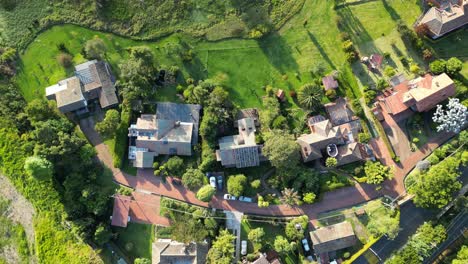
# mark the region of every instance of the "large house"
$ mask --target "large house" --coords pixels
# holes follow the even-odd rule
[[[109,66],[106,62],[93,60],[75,66],[75,76],[60,81],[56,84],[46,88],[46,97],[50,100],[55,100],[57,103],[57,108],[63,113],[75,112],[80,113],[87,112],[88,102],[92,100],[98,100],[101,108],[107,108],[118,104],[118,100],[114,83],[114,79]]]
[[[136,124],[132,124],[129,128],[129,136],[130,140],[128,158],[134,161],[134,166],[140,168],[148,168],[152,167],[154,156],[163,155],[179,155],[188,156],[192,155],[192,146],[198,144],[198,129],[201,105],[171,103],[167,102],[157,103],[155,115],[149,114],[143,114],[137,120]]]
[[[354,233],[351,223],[347,222],[340,223],[320,228],[316,230],[310,232],[310,236],[315,254],[319,255],[331,252],[350,247],[357,243],[357,239]]]
[[[260,162],[262,158],[261,153],[261,146],[256,144],[255,131],[256,133],[256,119],[253,117],[248,117],[240,119],[236,122],[237,124],[239,135],[226,136],[219,139],[219,148],[216,152],[217,161],[221,162],[222,166],[227,167],[243,168],[248,167],[259,166]]]
[[[445,73],[435,76],[428,74],[409,81],[407,80],[402,80],[393,87],[384,91],[382,96],[379,96],[375,106],[373,109],[374,114],[380,119],[383,119],[381,112],[383,110],[394,117],[409,111],[424,112],[431,110],[433,108],[439,103],[455,95],[455,85],[452,79],[446,74]]]
[[[205,243],[191,243],[187,245],[179,242],[168,239],[157,239],[152,245],[152,264],[204,264],[206,261],[206,256],[208,252],[208,245]]]
[[[436,39],[446,34],[462,27],[468,24],[468,0],[428,0],[428,2],[432,3],[433,7],[430,8],[418,22],[417,26],[425,25],[427,27],[429,35],[434,39]]]
[[[313,116],[308,119],[308,127],[312,133],[301,135],[296,141],[301,147],[301,152],[304,163],[327,157],[336,157],[339,166],[368,158],[368,151],[366,146],[356,141],[361,130],[361,125],[359,119],[354,116],[347,103],[346,99],[340,98],[334,102],[324,105],[330,117],[330,120],[321,115]]]

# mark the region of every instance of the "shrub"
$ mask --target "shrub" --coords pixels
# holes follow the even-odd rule
[[[351,63],[357,60],[358,54],[354,51],[352,52],[347,52],[346,55],[346,60]]]
[[[297,95],[296,91],[294,90],[290,90],[289,93],[290,97],[295,98]]]
[[[196,196],[198,200],[205,202],[209,202],[212,198],[216,192],[216,189],[215,189],[209,185],[204,185],[206,186],[201,187],[197,193]]]
[[[385,75],[389,77],[393,77],[396,73],[395,69],[394,68],[390,66],[386,66],[384,70]]]
[[[350,35],[346,32],[341,32],[340,34],[340,38],[343,42],[346,41],[350,40]]]
[[[325,163],[326,167],[336,167],[337,165],[337,159],[333,157],[329,157],[327,158]]]
[[[420,142],[419,138],[415,137],[412,139],[412,142],[416,144]]]
[[[61,53],[57,56],[57,60],[60,65],[66,68],[72,66],[72,59],[73,59],[71,55],[65,53]]]
[[[448,74],[453,75],[454,75],[461,71],[463,67],[463,63],[457,58],[453,57],[449,59],[446,64],[446,70]]]
[[[343,258],[348,259],[350,256],[350,252],[346,252],[343,254]]]
[[[416,64],[411,64],[410,69],[411,72],[415,74],[418,74],[420,71],[420,67]]]
[[[435,74],[440,74],[444,72],[445,72],[446,68],[446,62],[443,60],[439,59],[429,64],[430,71]]]
[[[309,204],[311,204],[315,202],[316,197],[315,193],[309,192],[311,193],[305,193],[303,196],[303,202]]]
[[[431,165],[435,165],[439,163],[440,161],[440,160],[435,154],[431,154],[427,159],[431,164]]]
[[[272,124],[272,128],[277,129],[282,129],[287,127],[287,121],[285,117],[281,115],[279,115],[273,120]]]
[[[431,59],[433,56],[433,54],[431,50],[429,49],[424,49],[422,53],[423,57],[423,59],[427,61]]]
[[[251,187],[255,189],[258,189],[261,185],[261,181],[257,179],[257,180],[252,181],[251,183]]]
[[[183,95],[183,93],[185,89],[182,85],[178,84],[180,85],[177,85],[176,89],[176,93],[179,94]]]
[[[227,182],[227,186],[228,192],[229,193],[237,197],[242,195],[244,190],[244,187],[247,182],[247,179],[245,175],[239,174],[238,175],[234,175],[229,177]]]
[[[335,89],[330,89],[325,91],[325,95],[329,98],[332,99],[336,98],[337,94]]]
[[[388,87],[388,83],[385,79],[381,78],[383,79],[379,79],[377,82],[377,89],[382,90],[383,90]]]
[[[352,41],[351,40],[347,40],[342,43],[342,49],[346,52],[350,52],[355,51],[354,45]]]

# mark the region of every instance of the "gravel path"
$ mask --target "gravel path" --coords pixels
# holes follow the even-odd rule
[[[35,239],[34,230],[33,220],[36,213],[34,208],[31,203],[20,194],[18,193],[16,189],[10,182],[6,177],[0,174],[0,196],[10,201],[10,207],[6,216],[13,221],[22,225],[25,230],[26,235],[28,239],[30,249],[34,248],[34,243]],[[30,263],[37,263],[37,259],[33,253],[30,257]]]

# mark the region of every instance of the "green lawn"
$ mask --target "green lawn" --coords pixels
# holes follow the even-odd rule
[[[139,258],[147,258],[151,259],[152,253],[152,243],[155,237],[154,232],[154,226],[144,224],[128,223],[128,226],[125,228],[115,228],[118,234],[117,240],[115,242],[119,247],[126,255],[132,259]]]
[[[277,235],[281,235],[285,237],[285,232],[284,230],[285,226],[281,224],[276,224],[276,225],[265,223],[250,221],[243,219],[241,223],[241,240],[248,240],[248,252],[249,254],[254,252],[254,246],[248,239],[248,234],[250,230],[257,228],[263,228],[265,235],[263,241],[264,241],[261,246],[263,250],[270,249],[274,249],[274,240]],[[299,256],[292,252],[284,256],[281,256],[283,263],[289,264],[293,264],[298,263]],[[255,250],[260,250],[260,248],[256,247]]]

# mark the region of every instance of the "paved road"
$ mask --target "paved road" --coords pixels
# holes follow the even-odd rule
[[[228,211],[224,211],[226,214],[227,219],[226,222],[226,228],[233,231],[232,232],[236,235],[236,261],[240,261],[241,241],[241,223],[243,215],[243,213],[237,212]]]

